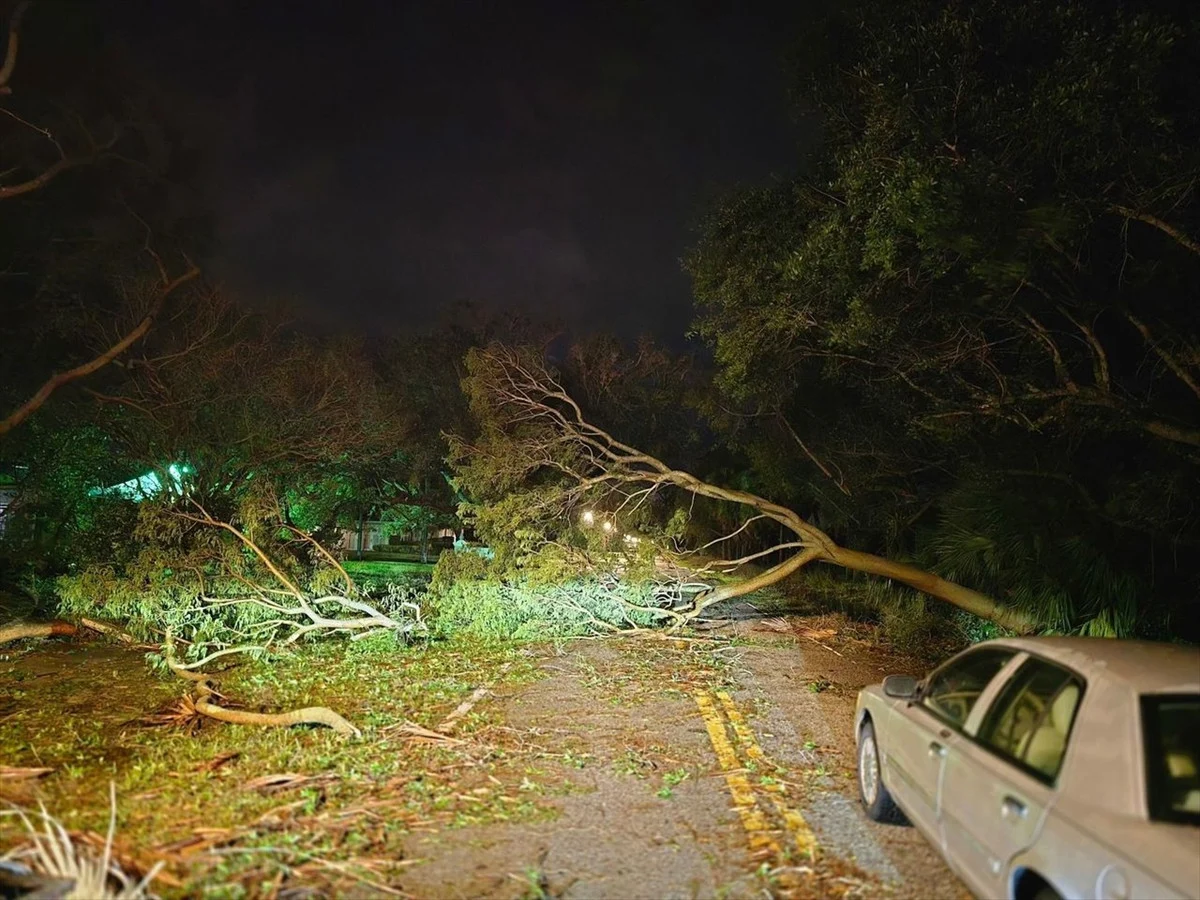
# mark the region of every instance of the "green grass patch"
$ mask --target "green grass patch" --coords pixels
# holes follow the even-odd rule
[[[351,560],[345,560],[343,565],[347,572],[357,581],[371,580],[378,582],[386,582],[390,580],[406,580],[416,577],[428,579],[432,573],[434,564],[411,561]]]

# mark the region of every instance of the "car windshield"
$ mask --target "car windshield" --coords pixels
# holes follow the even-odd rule
[[[1150,818],[1156,820],[1200,824],[1200,695],[1151,695],[1142,697],[1142,715],[1146,752],[1147,795]]]

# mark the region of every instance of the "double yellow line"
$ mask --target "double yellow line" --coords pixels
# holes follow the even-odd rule
[[[724,691],[696,691],[694,697],[744,829],[747,833],[752,854],[757,857],[771,857],[780,861],[797,852],[801,858],[815,858],[817,846],[813,832],[800,811],[787,805],[784,787],[776,781],[764,779],[754,786],[747,771],[760,770],[764,775],[777,769],[764,753],[733,699]]]

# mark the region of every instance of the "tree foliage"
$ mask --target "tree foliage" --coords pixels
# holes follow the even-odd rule
[[[726,403],[712,420],[747,453],[756,474],[796,502],[813,504],[830,527],[924,559],[948,577],[969,577],[1001,598],[1037,610],[1061,628],[1102,620],[1125,632],[1185,616],[1198,572],[1180,553],[1200,536],[1194,504],[1200,452],[1200,339],[1189,286],[1200,276],[1200,217],[1194,194],[1200,171],[1196,29],[1186,16],[1129,5],[1021,2],[953,4],[908,0],[852,5],[812,32],[798,52],[798,96],[820,118],[824,142],[803,174],[732,197],[712,214],[688,262],[699,306],[698,331],[714,348]]]

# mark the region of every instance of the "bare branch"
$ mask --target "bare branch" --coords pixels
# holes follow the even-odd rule
[[[1118,205],[1113,205],[1110,210],[1129,219],[1134,219],[1147,224],[1165,234],[1180,245],[1195,254],[1200,255],[1200,243],[1178,229],[1152,214],[1137,211],[1129,207]]]
[[[799,436],[789,421],[781,414],[779,419],[801,449],[805,454],[820,470],[825,476],[831,480],[844,495],[850,496],[852,492],[845,486],[843,477],[835,477],[826,465],[820,461]]]
[[[16,6],[10,19],[7,49],[3,65],[0,69],[0,94],[11,94],[9,83],[16,64],[19,46],[19,35],[22,16],[30,4],[30,0],[22,0]]]
[[[1179,360],[1159,342],[1154,338],[1148,326],[1130,312],[1126,312],[1126,318],[1139,332],[1146,343],[1159,357],[1176,376],[1182,382],[1200,399],[1200,386]]]
[[[10,431],[43,406],[53,393],[62,386],[83,378],[97,371],[110,363],[139,341],[152,327],[167,297],[182,285],[199,276],[199,269],[192,265],[186,272],[161,286],[150,309],[137,325],[101,354],[87,362],[49,378],[34,395],[7,417],[0,421],[0,437]]]

